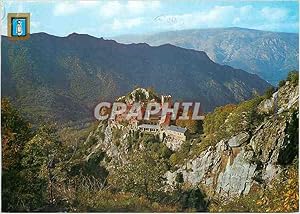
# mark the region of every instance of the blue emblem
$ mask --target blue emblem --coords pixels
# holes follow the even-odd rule
[[[26,27],[27,21],[26,23],[26,18],[12,18],[12,22],[11,24],[12,26],[11,31],[12,29],[11,35],[14,37],[19,37],[26,36],[27,32],[26,31]]]

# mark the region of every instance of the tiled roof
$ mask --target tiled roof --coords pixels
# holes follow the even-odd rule
[[[176,132],[185,133],[187,129],[185,128],[184,128],[177,126],[172,125],[168,127],[168,130]]]
[[[144,124],[137,126],[140,128],[153,129],[159,129],[159,125]]]

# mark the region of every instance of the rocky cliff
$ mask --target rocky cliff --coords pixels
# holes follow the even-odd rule
[[[282,171],[287,164],[290,164],[298,152],[296,148],[298,144],[298,133],[295,129],[298,125],[298,86],[293,86],[289,81],[284,86],[274,93],[271,98],[263,100],[257,107],[257,111],[265,116],[264,121],[257,127],[253,133],[241,132],[228,139],[223,139],[214,146],[210,146],[198,156],[188,160],[184,164],[180,165],[178,170],[166,172],[169,186],[175,186],[175,178],[178,173],[182,174],[184,182],[189,183],[193,186],[203,184],[212,195],[218,194],[219,196],[230,197],[237,196],[248,193],[254,184],[262,185],[266,185]]]
[[[249,110],[260,118],[259,123],[254,123],[250,117],[243,117],[248,114],[245,110],[238,115],[234,112],[230,113],[224,120],[223,124],[228,130],[232,130],[232,117],[237,117],[237,122],[238,126],[243,127],[254,126],[250,129],[240,128],[238,132],[229,132],[233,134],[229,137],[225,137],[214,144],[203,146],[203,142],[199,142],[191,148],[188,154],[183,161],[171,167],[164,172],[167,189],[171,191],[177,188],[179,183],[194,187],[200,187],[211,197],[217,196],[223,198],[230,198],[242,195],[247,195],[253,186],[265,187],[285,169],[294,159],[298,153],[298,103],[299,97],[297,84],[288,81],[269,97],[261,98],[258,104]],[[86,157],[87,161],[94,154],[103,150],[106,154],[106,158],[100,163],[109,170],[113,170],[115,164],[126,164],[128,157],[132,154],[142,153],[154,145],[161,145],[164,147],[168,142],[163,141],[159,143],[149,140],[149,136],[132,129],[124,124],[114,124],[105,122],[101,122],[96,130],[92,132],[86,141],[86,144],[90,142],[92,138],[96,139],[96,143],[90,149]],[[203,147],[200,153],[195,152],[195,147]],[[191,144],[195,143],[196,138],[187,142]],[[177,178],[179,175],[183,178],[180,182]],[[169,162],[170,155],[166,158]]]

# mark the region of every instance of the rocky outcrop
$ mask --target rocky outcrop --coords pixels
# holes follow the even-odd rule
[[[241,133],[235,136],[230,139],[229,138],[228,145],[231,147],[238,147],[242,145],[244,143],[249,139],[249,134],[244,132]]]
[[[294,116],[298,117],[298,86],[293,87],[287,83],[274,94],[270,99],[262,101],[258,107],[258,111],[263,114],[269,114],[253,133],[242,132],[235,135],[228,139],[224,139],[215,145],[208,148],[199,155],[185,162],[185,164],[178,166],[177,170],[172,172],[170,171],[166,173],[167,183],[172,188],[176,183],[175,179],[177,174],[182,174],[184,182],[196,187],[199,183],[206,188],[211,195],[217,195],[220,197],[232,197],[247,194],[250,190],[253,184],[262,185],[266,185],[280,173],[287,161],[282,161],[284,155],[289,156],[293,155],[288,149],[292,143],[296,143],[289,137],[294,133],[289,133],[289,127],[295,125]],[[269,109],[279,108],[279,111],[274,112]],[[293,157],[285,157],[285,160],[290,159],[292,161]]]
[[[128,129],[122,125],[118,125],[109,123],[101,122],[95,131],[90,133],[90,134],[85,143],[89,141],[91,137],[95,137],[97,142],[91,149],[86,157],[87,162],[94,154],[101,151],[105,153],[108,158],[113,160],[112,164],[117,161],[120,161],[125,162],[125,158],[124,154],[127,154],[128,150],[127,146],[128,146],[125,142],[127,138],[128,133]],[[122,136],[119,140],[120,142],[117,146],[114,142],[113,136],[113,132],[114,130],[118,130],[122,132]],[[103,133],[103,135],[101,134],[99,133]]]
[[[233,160],[229,159],[225,168],[225,171],[220,173],[218,177],[216,192],[223,195],[230,196],[234,196],[243,194],[247,194],[249,191],[251,186],[252,178],[257,167],[258,166],[254,163],[249,162],[253,157],[254,154],[253,151],[247,151],[243,148],[237,155]]]
[[[258,107],[258,112],[263,113],[269,114],[270,113],[280,113],[287,110],[291,108],[295,108],[297,106],[299,98],[299,94],[298,92],[299,88],[298,84],[297,86],[293,86],[292,83],[291,83],[287,81],[283,87],[279,90],[274,93],[270,98],[263,101],[261,103]]]
[[[176,171],[172,173],[168,172],[167,175],[168,184],[174,185],[174,174],[182,173],[184,182],[189,183],[193,186],[200,184],[206,185],[209,190],[214,194],[218,193],[224,196],[233,196],[241,194],[247,194],[250,189],[253,176],[257,167],[257,163],[251,162],[254,156],[254,152],[252,150],[248,150],[245,146],[239,147],[244,143],[245,138],[240,138],[246,134],[242,133],[238,135],[233,137],[227,141],[222,140],[214,147],[210,147],[196,158],[187,162],[186,164],[182,166]],[[229,142],[235,142],[234,147],[229,146]]]

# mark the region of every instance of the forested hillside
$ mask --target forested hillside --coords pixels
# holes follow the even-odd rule
[[[154,47],[144,44],[123,45],[112,40],[105,40],[101,38],[96,38],[88,35],[72,34],[66,37],[57,37],[43,33],[31,34],[30,40],[13,42],[2,36],[2,96],[8,96],[14,104],[23,110],[32,121],[43,121],[48,120],[63,123],[63,122],[84,120],[92,117],[93,108],[101,101],[112,101],[117,97],[127,93],[137,86],[145,88],[152,87],[161,94],[172,94],[175,100],[200,101],[205,112],[212,111],[215,107],[230,103],[236,103],[250,98],[256,94],[261,94],[270,85],[256,75],[224,65],[217,64],[210,60],[204,52],[180,48],[172,45],[165,45]]]

